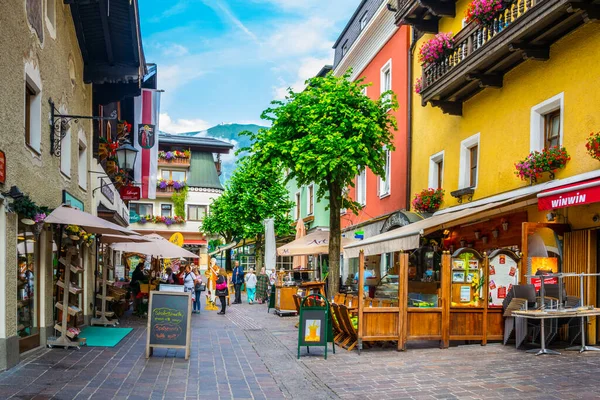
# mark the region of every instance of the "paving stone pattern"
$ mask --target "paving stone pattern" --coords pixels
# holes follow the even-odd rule
[[[135,329],[115,348],[84,348],[80,350],[42,349],[30,353],[17,367],[0,374],[0,399],[303,399],[575,399],[600,398],[597,382],[600,372],[600,354],[565,352],[559,356],[535,356],[501,344],[455,346],[443,351],[431,343],[411,344],[406,352],[399,353],[391,346],[386,348],[379,346],[364,350],[360,355],[339,348],[324,361],[322,348],[312,348],[309,355],[303,348],[301,360],[296,360],[297,342],[296,317],[279,317],[267,313],[266,305],[245,304],[229,306],[226,317],[203,310],[202,314],[193,316],[192,352],[189,362],[183,359],[183,351],[157,349],[149,360],[145,359],[146,321],[135,317],[121,319],[121,326]]]

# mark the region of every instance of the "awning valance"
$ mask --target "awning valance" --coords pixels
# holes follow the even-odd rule
[[[600,178],[566,185],[543,191],[537,195],[538,199],[538,207],[539,211],[563,208],[600,202]]]
[[[330,232],[327,230],[317,230],[310,233],[278,248],[277,249],[277,256],[295,256],[308,255],[329,254],[329,236]],[[341,248],[355,242],[353,239],[342,237],[341,240]]]
[[[523,198],[513,198],[513,199],[497,202],[490,203],[476,207],[463,209],[459,211],[436,215],[431,217],[373,237],[344,246],[344,252],[345,258],[357,258],[362,249],[366,256],[382,254],[399,251],[411,250],[419,247],[420,243],[420,237],[442,229],[449,228],[469,221],[478,218],[488,217],[521,208],[535,203],[535,199],[524,201],[514,204],[510,204]]]
[[[216,250],[208,254],[211,256],[211,257],[221,252],[229,250],[233,248],[237,245],[237,242],[233,242],[223,246],[219,246]]]

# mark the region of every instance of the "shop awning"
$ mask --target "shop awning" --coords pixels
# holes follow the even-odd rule
[[[46,218],[44,222],[53,224],[74,225],[78,225],[86,231],[90,233],[101,234],[134,235],[138,235],[138,233],[102,219],[80,210],[63,205],[57,208]]]
[[[490,203],[476,207],[468,208],[453,212],[437,215],[431,217],[373,237],[344,246],[344,254],[346,258],[358,258],[360,250],[363,250],[366,256],[415,249],[419,247],[421,237],[436,231],[469,222],[475,219],[487,217],[507,212],[530,205],[535,204],[536,200],[532,199],[525,201],[521,201],[514,204],[509,204],[524,199],[521,197],[502,201]]]
[[[538,207],[539,211],[563,208],[600,202],[600,178],[566,185],[543,191],[537,195],[538,199]]]
[[[221,252],[229,250],[233,248],[237,245],[237,242],[233,242],[223,246],[219,246],[216,250],[208,254],[211,256],[211,257]]]
[[[294,256],[307,255],[328,254],[329,250],[329,236],[330,232],[327,230],[317,230],[308,234],[278,248],[277,249],[277,256]],[[353,239],[342,237],[341,240],[341,249],[357,241]]]
[[[199,258],[199,256],[180,247],[161,237],[159,239],[158,235],[153,234],[143,237],[149,240],[148,242],[132,243],[117,243],[112,245],[113,250],[143,254],[158,258]]]

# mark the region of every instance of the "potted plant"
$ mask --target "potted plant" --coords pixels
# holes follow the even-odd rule
[[[110,150],[109,149],[109,143],[107,139],[103,137],[100,137],[99,139],[98,152],[98,156],[100,161],[102,161],[108,158]]]
[[[555,146],[551,148],[545,148],[541,151],[532,151],[525,159],[518,162],[515,165],[516,170],[514,174],[518,176],[523,180],[529,180],[531,185],[541,177],[544,172],[549,172],[550,176],[550,179],[554,179],[556,171],[565,167],[570,158],[565,148],[561,146]]]
[[[443,189],[439,189],[427,188],[429,189],[424,189],[419,193],[416,194],[412,202],[412,205],[415,210],[422,212],[432,213],[438,210],[441,205],[443,201],[444,191]]]
[[[118,171],[117,161],[117,157],[114,155],[109,155],[106,162],[106,170],[107,174],[111,176],[115,175]]]
[[[586,144],[587,153],[593,158],[600,161],[600,132],[596,133],[592,132],[587,139]]]
[[[422,79],[421,77],[417,77],[415,81],[414,90],[416,94],[420,94],[422,90]]]
[[[473,22],[486,27],[490,27],[494,21],[506,8],[506,3],[502,0],[472,0],[470,4],[469,4],[465,13],[465,21],[467,24]]]
[[[442,61],[443,58],[452,53],[454,46],[454,38],[451,32],[446,33],[442,32],[437,34],[431,39],[424,43],[419,50],[419,61],[425,66]]]

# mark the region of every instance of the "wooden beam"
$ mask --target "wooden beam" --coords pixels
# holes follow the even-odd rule
[[[462,116],[462,102],[456,102],[436,100],[431,100],[430,103],[432,106],[441,108],[444,113],[447,114],[457,116]]]
[[[450,317],[451,295],[451,275],[452,271],[451,266],[451,257],[450,253],[445,251],[442,256],[441,265],[441,296],[442,318],[441,327],[442,339],[440,345],[441,348],[449,348],[450,326]]]
[[[503,84],[503,76],[500,74],[486,74],[473,73],[465,75],[468,81],[478,81],[480,87],[485,88],[489,87],[498,88],[502,88]]]
[[[399,256],[398,287],[399,324],[398,331],[398,350],[406,350],[406,343],[408,335],[408,328],[407,324],[408,318],[408,274],[409,254],[407,253],[401,252]]]
[[[592,21],[596,21],[600,19],[600,4],[590,3],[572,3],[566,11],[570,13],[575,13],[580,11],[584,12],[582,14],[583,19],[586,23]]]
[[[412,26],[419,31],[425,33],[438,33],[439,30],[438,25],[438,18],[430,19],[425,20],[421,18],[406,18],[402,20],[402,23],[407,24]]]
[[[542,61],[547,61],[550,57],[550,46],[539,46],[524,44],[509,44],[509,51],[514,52],[521,51],[525,60],[530,59]]]
[[[433,14],[437,16],[454,17],[456,16],[456,12],[455,1],[425,0],[418,0],[420,4],[429,9]]]
[[[107,55],[107,59],[110,66],[114,65],[114,57],[112,45],[111,35],[111,31],[109,27],[108,18],[108,8],[105,0],[101,0],[99,3],[100,15],[105,44],[106,53]]]
[[[358,327],[357,331],[358,341],[358,349],[357,349],[359,356],[362,349],[362,343],[364,332],[364,326],[365,324],[363,312],[364,310],[364,276],[365,258],[364,251],[360,249],[359,256],[358,286]]]
[[[89,54],[87,50],[87,45],[85,41],[85,37],[83,33],[83,27],[79,10],[78,4],[74,3],[70,4],[70,8],[75,27],[80,49],[84,63],[84,69],[89,61]]]

